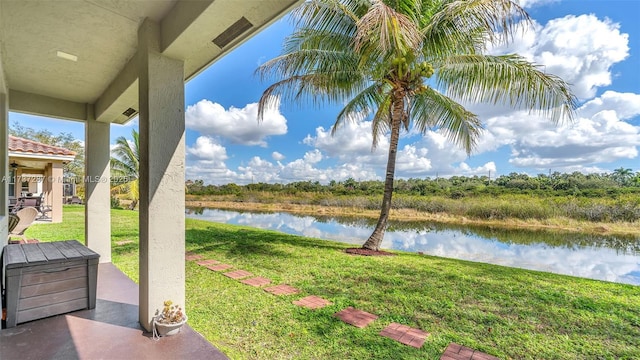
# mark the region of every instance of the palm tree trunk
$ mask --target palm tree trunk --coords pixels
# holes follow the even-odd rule
[[[404,115],[404,97],[397,93],[392,113],[391,132],[386,171],[384,191],[380,215],[375,228],[373,232],[362,247],[366,249],[378,251],[382,242],[388,221],[391,204],[394,185],[394,178],[398,144],[399,142],[399,132],[402,119]]]

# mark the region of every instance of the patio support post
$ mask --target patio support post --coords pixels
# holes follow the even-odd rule
[[[51,163],[47,163],[44,168],[43,173],[44,178],[43,179],[43,190],[45,203],[52,206],[52,172]],[[22,169],[18,168],[16,172],[16,176],[18,177],[22,176]],[[18,190],[15,191],[19,194]]]
[[[164,300],[170,300],[185,307],[185,228],[184,209],[185,197],[184,188],[185,168],[184,67],[183,61],[165,57],[160,52],[160,36],[159,25],[149,19],[145,19],[138,31],[139,91],[140,192],[139,213],[140,222],[139,273],[139,319],[142,326],[148,331],[152,331],[152,321],[156,310],[162,308]]]
[[[54,162],[50,164],[50,169],[51,173],[50,177],[51,195],[51,200],[50,205],[52,206],[51,219],[52,223],[58,223],[62,222],[63,213],[62,215],[63,208],[62,210],[63,184],[63,164],[59,162]]]
[[[2,171],[3,180],[0,186],[0,249],[8,244],[8,178],[9,174],[8,167],[8,97],[3,86],[0,86],[0,171]],[[1,78],[3,74],[0,63],[0,85],[4,84]],[[0,278],[0,284],[4,281]]]
[[[110,193],[110,124],[99,122],[89,118],[85,126],[85,173],[86,177],[85,184],[85,233],[86,245],[91,249],[99,254],[101,263],[111,262],[111,240]],[[92,108],[88,112],[92,117],[93,112]]]

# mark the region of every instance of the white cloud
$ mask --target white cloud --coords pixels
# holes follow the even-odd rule
[[[419,173],[415,173],[412,177],[424,177],[428,176],[433,177],[437,176],[442,177],[448,177],[454,175],[462,175],[466,176],[481,175],[487,175],[489,171],[496,172],[496,167],[495,163],[491,161],[474,168],[464,162],[468,157],[465,151],[461,148],[450,142],[444,134],[438,132],[428,131],[421,140],[411,145],[419,150],[424,154],[424,158],[429,160],[431,166]],[[481,154],[481,151],[476,152]]]
[[[595,115],[601,111],[614,111],[620,120],[628,120],[640,115],[640,94],[628,93],[621,93],[613,91],[606,91],[599,97],[592,99],[581,106],[578,110],[579,116],[588,118]]]
[[[371,122],[359,120],[346,124],[336,132],[335,136],[331,136],[330,131],[320,127],[316,128],[315,136],[309,135],[304,139],[304,143],[322,151],[327,157],[335,159],[342,164],[351,164],[351,167],[334,168],[327,170],[333,174],[335,180],[344,179],[351,177],[355,179],[384,179],[388,155],[389,140],[386,136],[380,138],[377,148],[372,152]],[[475,175],[486,175],[489,169],[495,171],[495,163],[490,163],[474,168],[460,162],[467,158],[466,152],[450,143],[445,136],[437,132],[430,131],[414,142],[410,142],[415,136],[402,140],[398,150],[396,162],[396,178],[425,177],[446,176],[456,174]]]
[[[325,184],[332,180],[340,181],[350,178],[365,180],[368,179],[378,179],[376,172],[365,165],[354,163],[342,163],[334,167],[328,166],[322,162],[325,158],[323,154],[316,148],[305,153],[303,157],[284,164],[280,160],[275,164],[259,157],[253,157],[249,163],[243,166],[238,167],[238,178],[237,183],[256,182],[274,182],[287,183],[297,181],[318,181]]]
[[[281,165],[272,163],[257,156],[253,156],[246,166],[239,166],[238,171],[239,173],[237,183],[244,184],[251,182],[258,182],[271,183],[280,182],[280,175]]]
[[[192,147],[187,147],[187,154],[192,158],[199,160],[217,161],[221,162],[227,159],[226,149],[222,146],[216,143],[212,138],[204,136],[199,136],[196,140]]]
[[[285,156],[279,152],[275,151],[272,154],[272,158],[277,161],[280,161],[285,159]]]
[[[207,184],[217,184],[238,183],[240,178],[238,174],[230,169],[223,163],[201,161],[199,162],[190,162],[186,169],[186,178],[194,180],[201,179]]]
[[[322,156],[321,152],[317,149],[314,150],[306,153],[305,152],[304,159],[305,163],[314,164],[319,162],[322,160]]]
[[[537,6],[548,4],[560,1],[561,0],[519,0],[517,1],[522,7],[527,8],[531,8]]]
[[[499,47],[492,49],[492,53],[517,53],[535,63],[543,66],[545,71],[559,76],[572,86],[573,94],[582,99],[588,99],[595,95],[598,87],[610,85],[612,80],[611,67],[615,64],[624,60],[629,55],[628,34],[620,34],[620,25],[608,19],[601,20],[594,15],[568,15],[562,18],[553,19],[543,26],[534,22],[533,27],[524,32],[507,47]]]
[[[327,156],[338,158],[342,161],[352,160],[358,158],[369,157],[382,158],[377,161],[383,160],[386,161],[386,150],[389,145],[387,137],[380,138],[377,148],[372,153],[372,138],[371,121],[358,121],[348,122],[337,129],[336,133],[332,137],[331,129],[325,129],[321,127],[316,128],[315,136],[308,135],[303,141],[303,143],[321,150],[327,154]]]
[[[267,145],[266,138],[273,135],[282,135],[287,133],[287,121],[279,111],[277,106],[265,111],[263,122],[258,122],[257,117],[258,103],[247,104],[243,109],[231,107],[226,111],[223,106],[205,99],[193,105],[188,106],[185,115],[187,128],[198,131],[203,135],[225,138],[234,143],[246,145],[257,145],[265,147]]]
[[[640,143],[640,127],[632,125],[624,120],[640,115],[640,95],[618,93],[610,91],[584,104],[577,112],[578,117],[575,122],[555,126],[550,121],[522,111],[518,111],[506,116],[491,117],[487,121],[487,131],[480,141],[480,148],[487,150],[505,145],[511,146],[510,164],[519,167],[561,169],[565,171],[574,170],[583,171],[579,168],[600,163],[608,163],[637,157],[638,153],[637,147]]]
[[[214,139],[206,136],[199,136],[193,146],[187,146],[186,150],[188,163],[185,170],[187,179],[203,179],[206,183],[217,184],[222,184],[232,182],[236,182],[237,173],[234,172],[227,168],[225,161],[228,159],[226,148],[217,143]]]
[[[121,124],[121,126],[126,127],[133,127],[138,128],[139,126],[139,115],[136,115],[135,117],[131,119],[127,122],[123,124]]]
[[[469,107],[484,120],[487,131],[481,136],[477,153],[496,150],[506,145],[511,147],[510,165],[522,168],[553,168],[559,171],[595,171],[599,169],[596,164],[613,162],[637,157],[637,147],[640,143],[640,129],[625,121],[640,115],[640,94],[607,91],[597,98],[593,98],[598,88],[612,83],[611,69],[613,65],[626,59],[629,53],[628,35],[620,33],[618,24],[606,19],[602,20],[593,15],[568,16],[552,20],[543,26],[534,22],[533,27],[523,32],[510,46],[492,49],[493,53],[517,52],[533,62],[544,66],[544,70],[559,76],[572,85],[573,92],[581,99],[588,99],[577,111],[576,123],[564,124],[557,127],[539,116],[523,111],[514,111],[504,106],[474,105]]]

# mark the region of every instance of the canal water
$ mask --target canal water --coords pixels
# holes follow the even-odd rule
[[[510,230],[439,224],[424,222],[392,222],[388,226],[381,248],[416,252],[443,257],[474,261],[622,283],[640,285],[640,238],[575,234],[540,231]],[[351,218],[294,215],[280,212],[276,213],[241,212],[203,208],[187,208],[186,217],[222,223],[234,224],[279,231],[286,233],[353,244],[357,246],[362,245],[371,233],[375,225],[375,220]]]

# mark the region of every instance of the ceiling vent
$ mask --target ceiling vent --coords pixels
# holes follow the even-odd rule
[[[213,43],[219,47],[223,48],[253,26],[245,17],[242,17],[223,32],[219,36],[212,40]]]
[[[125,117],[130,117],[136,113],[136,110],[132,108],[129,108],[123,112],[123,115],[127,116]]]

